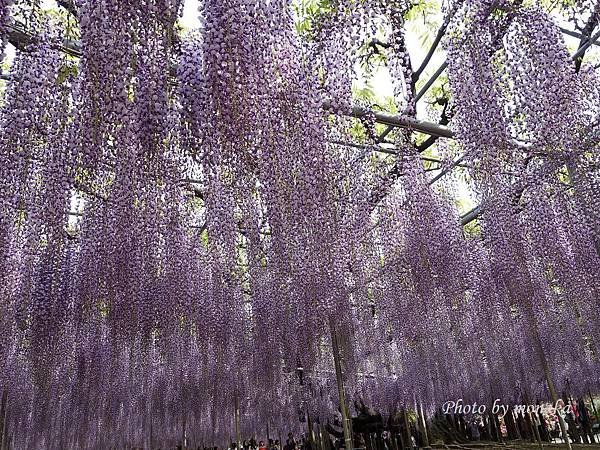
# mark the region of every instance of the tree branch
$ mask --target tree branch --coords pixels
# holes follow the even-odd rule
[[[412,79],[415,85],[419,78],[426,68],[437,48],[442,39],[445,34],[450,21],[453,14],[449,14],[446,18],[438,31],[434,40],[429,50],[420,66],[413,74]]]
[[[598,23],[600,20],[600,2],[597,1],[584,28],[581,35],[578,50],[573,57],[575,61],[576,71],[579,72],[586,51],[599,37],[600,33],[592,38],[591,36]]]
[[[74,16],[77,17],[77,9],[73,1],[74,0],[56,0],[57,4],[65,9]]]
[[[8,27],[8,41],[16,48],[22,51],[26,51],[28,46],[36,41],[38,38],[34,36],[26,30],[22,24],[16,22],[15,24]],[[75,57],[82,57],[82,51],[79,43],[71,40],[64,39],[62,45],[57,46],[61,51]]]

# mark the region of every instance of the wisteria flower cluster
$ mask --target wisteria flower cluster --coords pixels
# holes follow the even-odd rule
[[[403,114],[415,115],[413,75],[402,25],[411,2],[334,0],[308,42],[296,33],[292,6],[287,0],[202,0],[200,6],[201,28],[182,37],[176,31],[182,0],[76,0],[72,5],[79,24],[81,57],[64,54],[63,33],[50,24],[40,28],[12,63],[0,114],[0,396],[6,395],[6,442],[16,449],[172,448],[179,444],[213,447],[235,439],[237,422],[242,436],[303,430],[299,414],[322,424],[336,416],[339,404],[332,350],[333,336],[339,345],[347,397],[388,413],[405,406],[431,414],[447,400],[524,403],[525,399],[546,399],[568,387],[574,394],[598,388],[600,312],[599,120],[600,90],[594,70],[571,60],[556,23],[540,8],[511,1],[453,1],[446,48],[456,137],[451,149],[461,152],[482,210],[477,237],[465,234],[455,204],[446,191],[434,188],[416,150],[403,135],[396,138],[396,177],[381,188],[381,165],[341,144],[351,119],[331,118],[350,112],[356,50],[380,26],[389,32],[388,64],[394,77],[397,106]],[[0,2],[0,38],[7,39],[10,1]]]

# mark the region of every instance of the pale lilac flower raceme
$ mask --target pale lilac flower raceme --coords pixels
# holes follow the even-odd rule
[[[172,448],[180,444],[218,446],[235,437],[237,409],[242,436],[306,431],[299,415],[323,424],[339,413],[331,334],[338,337],[347,398],[386,413],[422,405],[429,415],[451,397],[491,404],[497,397],[512,403],[548,398],[547,381],[575,395],[598,387],[600,241],[598,131],[600,93],[594,68],[572,62],[558,27],[542,9],[509,1],[457,1],[446,5],[448,31],[445,40],[455,141],[437,144],[441,154],[460,154],[482,212],[476,226],[465,232],[451,190],[433,185],[409,130],[390,134],[396,149],[391,177],[388,162],[339,143],[352,140],[352,87],[359,50],[381,31],[386,37],[385,60],[394,79],[394,100],[401,115],[415,117],[413,75],[404,28],[409,2],[334,0],[305,37],[295,30],[293,5],[283,0],[201,0],[199,30],[178,33],[182,1],[75,0],[81,58],[64,55],[62,26],[49,19],[11,64],[0,114],[0,393],[7,392],[7,430],[14,449]],[[0,37],[7,39],[9,2],[0,3]],[[367,142],[377,137],[373,114],[361,121]]]

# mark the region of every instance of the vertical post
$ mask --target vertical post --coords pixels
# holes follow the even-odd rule
[[[599,417],[598,414],[594,401],[594,399],[591,393],[591,391],[588,387],[588,392],[592,406],[593,411],[595,419]],[[591,422],[592,422],[590,418],[590,426],[592,443],[596,443],[596,438],[593,430]]]
[[[152,412],[150,415],[149,421],[150,419],[149,434],[149,444],[150,450],[151,450],[154,448],[153,435],[153,427]]]
[[[525,392],[524,395],[525,404],[527,405],[527,409],[524,415],[525,421],[525,425],[526,429],[529,429],[531,434],[530,439],[533,443],[534,439],[539,444],[537,437],[537,425],[533,419],[532,414],[530,410],[529,405],[531,405],[527,392]]]
[[[547,383],[551,396],[551,397],[555,407],[558,401],[558,397],[554,386],[549,368],[546,360],[545,355],[542,354],[542,363]],[[566,443],[568,449],[572,450],[572,448],[569,437],[566,430],[566,426],[561,414],[557,412],[559,420],[559,424],[561,429],[561,433]]]
[[[540,437],[539,430],[537,425],[537,421],[535,420],[531,411],[528,411],[528,414],[534,436],[537,442],[540,449],[541,450],[543,450],[543,445]],[[539,420],[539,418],[536,419]]]
[[[591,412],[590,410],[590,415],[588,415],[588,421],[589,419],[590,427],[590,435],[589,435],[592,444],[596,444],[596,439],[592,425],[593,420],[592,422],[591,416],[590,418]],[[595,421],[598,416],[598,415],[594,401],[592,394],[591,395],[591,391],[588,387],[588,392],[593,411],[594,415],[594,419]],[[583,401],[583,397],[582,395],[582,399]]]
[[[537,411],[533,413],[531,412],[528,405],[527,415],[529,423],[533,433],[533,437],[537,442],[540,450],[543,450],[543,446],[540,435],[539,430],[537,423],[539,422],[539,417]],[[528,396],[526,392],[525,397],[525,402],[530,406],[530,401]]]
[[[406,406],[404,406],[403,409],[403,419],[406,431],[407,447],[407,448],[411,448],[412,446],[412,441],[411,437],[412,437],[410,428],[410,424],[408,418],[408,414]]]
[[[500,440],[498,437],[498,433],[497,433],[495,421],[492,415],[491,411],[490,411],[487,416],[487,421],[486,419],[488,431],[490,437],[490,441],[495,441],[499,442]]]
[[[153,410],[154,412],[152,397],[152,393],[150,393],[149,398],[149,407],[148,416],[149,428],[148,433],[149,431],[148,442],[149,450],[151,450],[154,448],[153,437]]]
[[[7,425],[7,402],[8,392],[6,386],[3,390],[1,403],[0,406],[0,421],[1,426],[0,431],[1,434],[0,439],[0,450],[4,450],[8,448]]]
[[[598,415],[594,401],[592,394],[590,389],[588,389],[589,399],[590,397],[590,402],[591,402],[594,413],[595,416],[599,416]]]
[[[422,402],[419,401],[419,416],[420,416],[423,435],[423,443],[424,447],[429,447],[429,442],[427,426],[427,422],[424,413]]]
[[[239,414],[240,416],[239,405],[239,399],[237,395],[236,394],[235,401],[235,426],[237,445],[237,450],[241,450],[241,443],[240,424],[240,419]]]
[[[328,444],[328,442],[326,442],[325,433],[323,430],[323,426],[320,422],[318,426],[319,446],[319,450],[330,450]]]
[[[313,431],[313,426],[312,421],[307,407],[306,414],[307,419],[308,435],[308,443],[309,441],[311,447],[314,450],[315,438]]]
[[[188,416],[184,415],[183,423],[182,438],[182,449],[185,450],[186,450],[187,446],[187,434],[186,429],[187,423],[187,417]]]
[[[330,321],[330,325],[332,340],[332,345],[337,383],[341,413],[342,415],[343,429],[345,441],[345,446],[346,450],[353,450],[353,445],[350,427],[350,420],[348,416],[348,410],[346,405],[345,392],[341,367],[338,338],[332,321]]]
[[[317,424],[317,429],[316,436],[317,440],[316,445],[316,450],[324,450],[321,432],[321,428],[320,424],[321,423]]]
[[[547,384],[554,405],[555,407],[559,399],[554,385],[546,356],[541,343],[541,339],[537,330],[534,325],[535,336],[534,339],[534,345],[540,357]],[[562,436],[565,441],[568,450],[572,450],[572,448],[569,437],[566,430],[566,426],[561,414],[557,413]],[[533,316],[533,310],[532,306],[529,302],[527,305],[531,316]]]

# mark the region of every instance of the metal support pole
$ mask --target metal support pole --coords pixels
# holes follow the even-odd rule
[[[597,412],[593,397],[591,393],[591,391],[588,387],[588,392],[593,411],[595,419],[596,418],[598,417],[598,412]],[[590,422],[590,436],[592,440],[592,444],[596,443],[596,438],[594,433],[592,421],[591,417],[588,417],[588,418]]]
[[[153,430],[152,429],[152,413],[150,413],[150,440],[149,444],[150,446],[150,450],[152,450],[154,447],[154,437],[152,434]]]
[[[315,438],[313,430],[313,425],[308,408],[306,411],[307,422],[308,432],[308,441],[311,445],[311,448],[314,448],[315,440]]]
[[[332,322],[330,320],[330,325],[332,340],[332,345],[336,375],[340,406],[342,417],[344,437],[345,439],[345,446],[346,450],[353,450],[353,443],[350,428],[350,421],[346,404],[345,395],[341,365],[341,360],[339,352],[339,346],[337,334]]]
[[[597,412],[593,397],[590,389],[588,389],[588,393],[590,398],[590,402],[592,403],[592,406],[594,413],[595,416],[598,416],[598,412]]]
[[[1,431],[0,444],[0,450],[4,450],[8,448],[8,444],[7,429],[8,431],[7,422],[7,404],[8,392],[6,386],[3,390],[1,403],[0,408],[0,414],[1,426],[0,433]]]
[[[416,95],[415,102],[418,102],[434,83],[444,71],[447,68],[448,64],[446,60],[436,71]]]
[[[542,355],[542,363],[547,383],[551,396],[554,406],[556,406],[559,398],[558,398],[550,372],[546,359],[544,355]],[[566,430],[566,426],[563,418],[561,414],[557,412],[558,417],[562,435],[569,450],[572,450],[572,448],[569,437]]]
[[[235,426],[237,445],[238,450],[240,450],[241,446],[240,422],[239,401],[239,399],[237,395],[235,398]]]
[[[425,417],[422,402],[419,401],[419,414],[421,422],[422,429],[423,435],[423,441],[424,447],[429,447],[429,442],[427,426],[426,418]]]
[[[187,446],[187,434],[186,430],[187,422],[187,418],[184,414],[183,424],[182,437],[182,449],[185,450],[186,450]]]
[[[533,429],[534,436],[537,442],[540,449],[541,450],[543,450],[543,446],[539,432],[539,430],[535,420],[534,419],[533,414],[529,411],[528,413],[531,425]]]
[[[318,424],[317,425],[317,442],[316,449],[319,450],[325,450],[323,437],[320,423]]]

